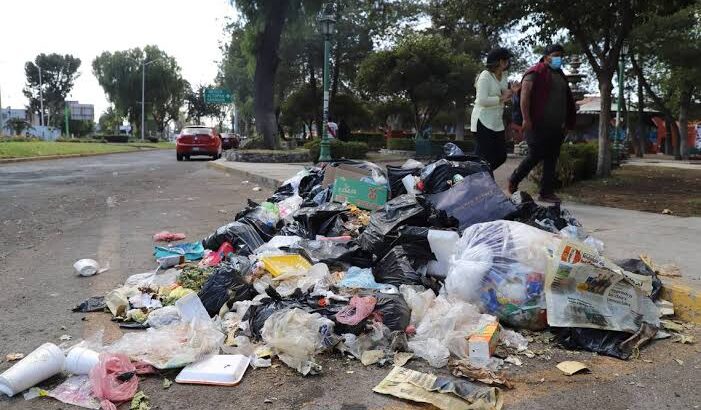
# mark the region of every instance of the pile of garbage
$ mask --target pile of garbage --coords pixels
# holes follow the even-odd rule
[[[661,283],[645,261],[632,260],[614,263],[605,258],[603,243],[588,235],[576,218],[558,205],[543,207],[522,191],[508,198],[496,184],[488,165],[448,144],[443,159],[426,164],[411,159],[401,166],[380,167],[365,161],[340,161],[306,169],[284,182],[264,203],[251,202],[230,221],[199,242],[186,242],[183,233],[156,233],[154,255],[159,267],[155,271],[129,276],[123,285],[102,296],[91,298],[74,309],[82,312],[109,311],[122,327],[144,329],[127,333],[106,347],[99,338],[77,344],[65,352],[48,343],[0,376],[0,391],[12,396],[61,371],[75,374],[54,390],[29,389],[28,397],[43,395],[88,408],[107,408],[137,397],[139,376],[161,369],[184,368],[175,382],[236,385],[248,367],[268,368],[275,357],[304,376],[324,372],[317,355],[334,352],[354,358],[366,365],[395,365],[375,392],[432,403],[440,408],[500,408],[501,388],[513,387],[499,368],[519,358],[494,354],[500,344],[514,354],[528,352],[528,341],[519,331],[550,331],[561,345],[625,359],[659,333],[661,312],[657,305]],[[402,367],[414,356],[439,369],[448,366],[457,378],[437,377]],[[40,355],[52,357],[51,365],[27,378],[21,371]]]

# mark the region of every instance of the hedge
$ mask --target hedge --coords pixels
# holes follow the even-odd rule
[[[415,140],[412,138],[392,138],[387,141],[387,146],[389,150],[401,150],[414,151],[416,148]]]
[[[368,144],[357,141],[345,142],[335,139],[331,141],[331,155],[332,159],[340,159],[344,158],[349,159],[361,159],[365,158],[367,153],[369,150]],[[319,158],[320,148],[320,139],[314,139],[304,144],[304,148],[309,150],[312,161],[315,162]]]
[[[576,144],[568,143],[562,145],[557,167],[557,179],[561,187],[568,186],[576,182],[593,178],[596,174],[598,150],[598,143],[595,142]],[[540,164],[530,173],[530,179],[535,182],[539,183],[542,175],[542,164]]]
[[[352,134],[351,132],[350,141],[361,142],[366,143],[370,150],[378,150],[386,147],[387,144],[385,135],[383,133],[375,132],[357,132]]]

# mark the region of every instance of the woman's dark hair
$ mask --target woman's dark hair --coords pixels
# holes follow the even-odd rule
[[[501,60],[509,60],[512,56],[511,52],[507,48],[499,47],[491,50],[488,54],[486,60],[486,65],[487,69],[492,70],[496,68]]]

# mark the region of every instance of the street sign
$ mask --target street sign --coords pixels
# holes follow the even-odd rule
[[[212,104],[228,104],[232,102],[232,97],[231,92],[225,89],[219,88],[206,88],[204,94],[204,99],[205,103]]]

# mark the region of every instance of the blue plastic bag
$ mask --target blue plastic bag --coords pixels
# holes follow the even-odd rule
[[[168,247],[156,246],[154,249],[154,255],[156,259],[171,256],[184,256],[186,261],[192,261],[202,259],[204,255],[204,248],[201,242],[194,242],[192,243],[182,243]]]

